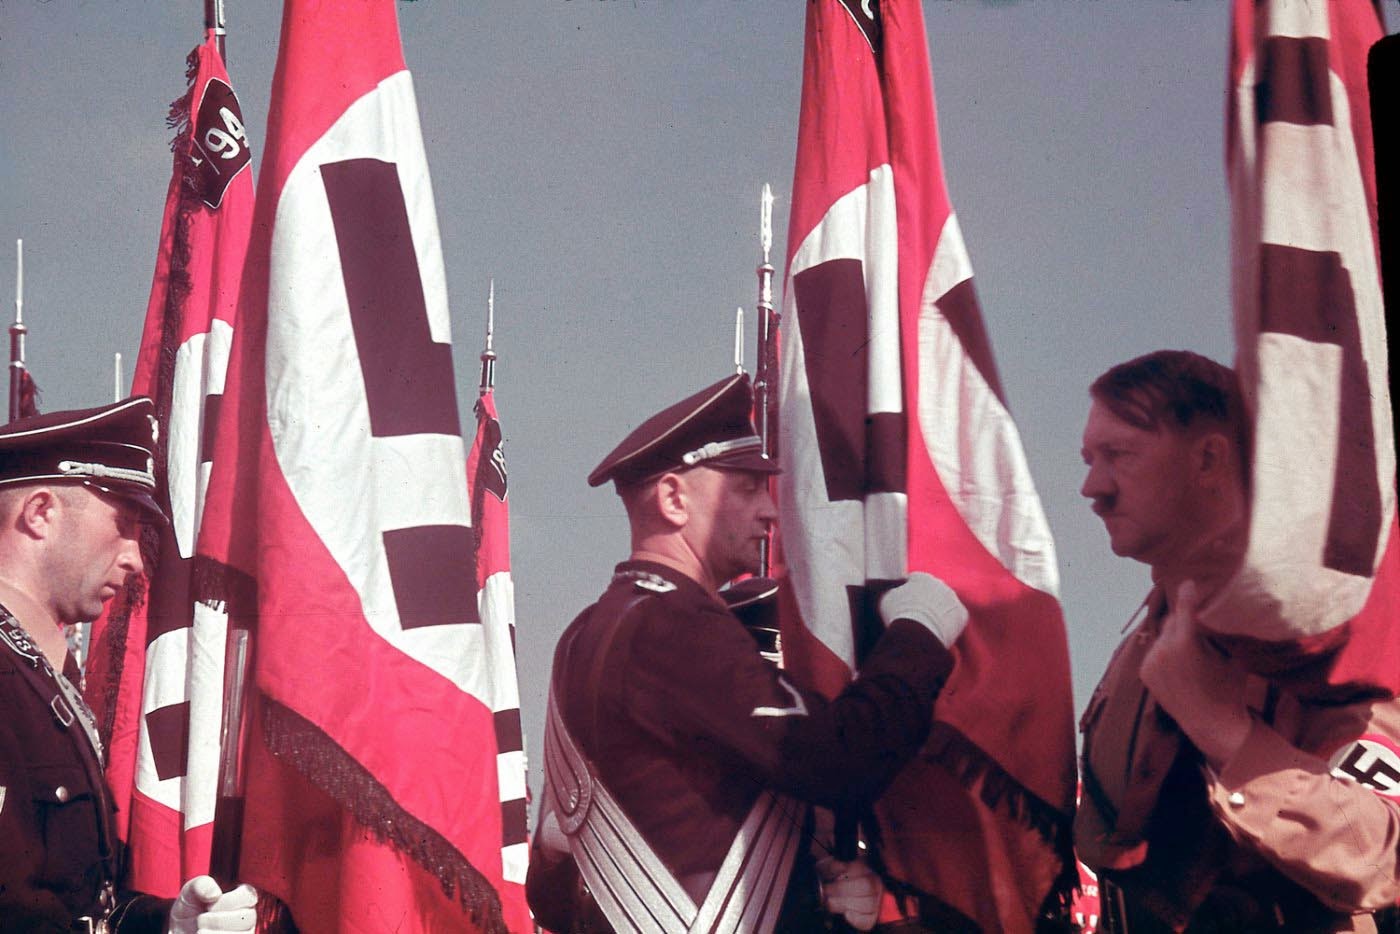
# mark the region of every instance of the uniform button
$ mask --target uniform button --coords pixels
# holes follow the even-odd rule
[[[1245,803],[1245,797],[1242,792],[1237,791],[1230,794],[1227,799],[1229,805],[1236,808],[1243,807]]]
[[[66,786],[60,785],[55,788],[54,793],[56,799],[61,803],[66,803],[70,797],[70,793]]]

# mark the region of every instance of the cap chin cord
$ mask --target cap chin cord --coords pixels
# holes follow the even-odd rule
[[[155,484],[153,470],[141,470],[113,467],[102,464],[71,461],[65,460],[58,463],[58,468],[61,473],[78,477],[91,477],[118,480],[142,485],[154,490]]]
[[[760,449],[762,445],[761,439],[756,434],[726,441],[718,441],[710,442],[681,456],[681,461],[687,466],[696,466],[704,461],[709,460],[732,453],[754,449]]]

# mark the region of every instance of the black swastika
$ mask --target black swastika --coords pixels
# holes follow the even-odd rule
[[[903,492],[906,488],[906,437],[903,413],[867,413],[869,367],[869,314],[862,263],[856,259],[833,259],[800,272],[794,278],[799,328],[828,500],[862,501],[870,493]],[[883,631],[876,609],[878,596],[891,585],[886,581],[867,581],[864,585],[846,587],[857,662]]]
[[[396,165],[372,159],[356,159],[320,166],[337,240],[351,322],[360,361],[373,437],[380,438],[418,434],[460,435],[450,344],[433,341],[407,210]],[[480,622],[475,593],[475,544],[472,530],[466,526],[432,525],[389,530],[382,538],[401,624],[406,629],[424,626]]]
[[[1347,756],[1338,766],[1341,771],[1355,779],[1359,783],[1386,793],[1390,793],[1400,789],[1400,772],[1360,742],[1354,744]],[[1363,769],[1360,764],[1362,760],[1369,752],[1373,760]]]

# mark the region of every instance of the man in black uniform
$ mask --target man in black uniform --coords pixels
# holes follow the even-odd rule
[[[155,501],[152,457],[155,423],[150,399],[134,398],[105,407],[23,418],[0,428],[0,930],[7,932],[138,932],[253,931],[256,893],[245,885],[226,893],[207,875],[188,880],[175,901],[113,890],[121,869],[121,845],[115,834],[114,811],[103,774],[103,750],[92,715],[75,687],[77,667],[68,651],[63,627],[98,617],[105,601],[124,586],[127,575],[143,570],[138,541],[142,521],[166,521]]]
[[[723,584],[757,567],[760,544],[777,514],[767,484],[776,467],[763,453],[750,421],[751,391],[746,375],[724,380],[659,413],[628,436],[589,476],[591,486],[613,480],[628,512],[633,550],[599,600],[571,623],[556,651],[545,745],[546,784],[527,890],[536,918],[550,930],[811,931],[824,908],[866,929],[874,922],[879,883],[865,866],[825,858],[805,835],[811,803],[830,808],[865,806],[874,800],[927,736],[936,694],[953,666],[949,647],[967,622],[966,610],[946,585],[922,573],[887,594],[880,607],[887,629],[849,688],[832,702],[801,687],[757,651],[754,641],[715,593]]]

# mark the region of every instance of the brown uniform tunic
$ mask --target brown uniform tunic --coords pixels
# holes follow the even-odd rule
[[[1156,591],[1149,597],[1147,618],[1120,644],[1082,719],[1084,791],[1074,829],[1079,858],[1100,874],[1105,917],[1114,914],[1109,898],[1120,898],[1130,931],[1223,931],[1282,930],[1293,932],[1375,931],[1369,912],[1394,904],[1400,892],[1400,745],[1400,700],[1358,699],[1348,703],[1305,703],[1251,675],[1246,691],[1254,722],[1245,744],[1218,773],[1212,770],[1140,682],[1139,669],[1165,618],[1164,597]]]

